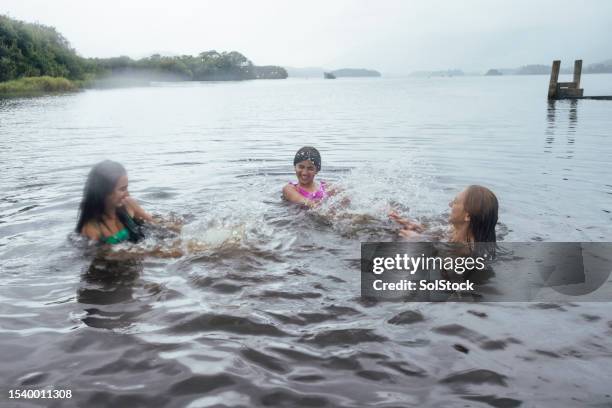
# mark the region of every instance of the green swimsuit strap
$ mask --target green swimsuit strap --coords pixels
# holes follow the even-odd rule
[[[120,243],[129,239],[129,232],[127,228],[123,228],[114,234],[110,236],[103,239],[104,242],[108,244],[116,244]]]
[[[109,244],[117,244],[130,239],[130,234],[128,226],[124,226],[123,228],[112,235],[104,238],[100,227],[100,241]],[[135,221],[127,213],[126,221],[130,227],[135,225]],[[108,226],[102,221],[107,228],[108,230]]]

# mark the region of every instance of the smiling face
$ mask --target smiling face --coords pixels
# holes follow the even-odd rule
[[[117,208],[123,206],[124,200],[129,196],[128,187],[128,179],[127,175],[123,175],[118,179],[114,189],[106,198],[106,208],[109,209]]]
[[[451,210],[449,217],[449,222],[456,226],[464,224],[470,222],[470,214],[466,211],[465,206],[466,191],[464,190],[457,195],[454,200],[449,203]]]
[[[318,172],[316,167],[314,163],[309,160],[305,160],[296,164],[295,167],[296,175],[299,183],[304,186],[309,185],[314,182],[314,178]]]

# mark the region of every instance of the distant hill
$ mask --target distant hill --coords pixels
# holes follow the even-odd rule
[[[590,64],[583,68],[583,73],[612,73],[612,59],[608,59],[610,60],[603,61],[599,63]]]
[[[551,66],[534,64],[532,65],[528,65],[520,67],[516,72],[516,75],[533,75],[550,74],[551,68]]]
[[[345,77],[378,77],[382,76],[381,73],[375,70],[346,68],[335,70],[331,70],[320,67],[306,67],[302,68],[290,67],[284,67],[287,72],[289,77],[298,78],[323,78],[325,72],[332,73],[336,78]]]
[[[485,76],[500,75],[550,75],[551,66],[539,65],[527,65],[522,67],[516,68],[494,68],[490,69],[484,74]],[[565,67],[560,70],[560,74],[571,74],[573,71],[573,66],[572,69]],[[490,72],[496,72],[500,74],[493,74]]]
[[[504,75],[551,75],[552,60],[550,65],[538,64],[533,64],[511,69],[505,68],[490,69],[489,71],[497,71]],[[601,62],[589,64],[583,67],[582,72],[584,74],[607,73],[612,73],[612,58]],[[560,70],[560,74],[572,74],[574,61],[567,61],[564,65],[562,60],[562,65]],[[488,72],[484,75],[490,75]]]
[[[485,75],[486,76],[502,76],[503,74],[499,70],[495,69],[489,69]]]
[[[342,77],[380,77],[381,73],[375,70],[361,69],[343,68],[345,69],[340,69],[332,71],[331,72],[333,75],[339,78]]]

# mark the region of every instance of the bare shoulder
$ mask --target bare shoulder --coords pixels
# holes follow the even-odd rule
[[[289,199],[296,194],[300,194],[297,191],[296,187],[293,184],[289,183],[283,187],[283,194],[285,198]]]
[[[90,239],[90,240],[97,241],[100,237],[101,232],[100,231],[97,225],[96,226],[94,222],[88,222],[88,223],[84,225],[80,232],[82,236],[84,236]]]

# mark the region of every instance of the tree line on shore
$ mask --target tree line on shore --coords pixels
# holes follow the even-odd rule
[[[102,59],[96,58],[88,60],[93,64],[97,75],[143,73],[154,79],[175,80],[217,81],[230,80],[271,79],[287,79],[287,73],[284,68],[276,66],[256,66],[242,54],[236,51],[226,52],[219,52],[212,50],[200,53],[196,56],[187,55],[177,56],[162,56],[158,54],[145,58],[134,60],[126,56]]]
[[[9,81],[29,77],[60,77],[75,81],[82,81],[125,73],[142,73],[155,78],[182,80],[236,80],[259,79],[285,79],[288,73],[281,66],[255,66],[248,58],[236,51],[227,52],[207,51],[194,56],[187,55],[172,57],[156,55],[137,60],[125,56],[114,58],[84,58],[78,55],[67,39],[53,27],[35,23],[28,23],[0,15],[0,82]]]

